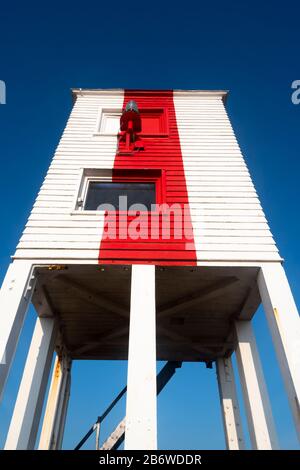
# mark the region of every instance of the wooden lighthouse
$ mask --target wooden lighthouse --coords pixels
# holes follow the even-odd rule
[[[71,365],[74,360],[128,359],[126,417],[116,432],[114,442],[125,435],[125,449],[157,449],[156,395],[161,386],[156,376],[156,360],[179,364],[183,361],[203,361],[216,366],[227,449],[243,449],[245,445],[236,392],[231,356],[236,355],[253,449],[276,449],[278,445],[269,398],[250,320],[262,301],[296,426],[300,434],[300,324],[298,314],[279,254],[225,109],[226,91],[121,90],[73,89],[74,106],[2,285],[0,300],[0,389],[2,393],[11,366],[28,306],[32,302],[38,315],[6,442],[5,449],[61,449],[71,381]],[[36,439],[54,353],[56,357],[39,444]]]

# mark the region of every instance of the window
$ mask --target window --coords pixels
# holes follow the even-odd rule
[[[117,210],[126,210],[134,204],[143,204],[149,212],[151,209],[151,205],[156,203],[155,190],[155,183],[119,182],[108,182],[90,181],[87,191],[87,195],[84,207],[85,210],[97,210],[102,205],[112,205]]]
[[[146,137],[167,135],[167,115],[165,109],[141,109],[140,111],[142,123],[142,130],[141,135]]]
[[[166,108],[140,108],[140,112],[142,123],[142,130],[140,135],[143,137],[164,137],[168,135],[168,114]],[[96,126],[95,135],[114,136],[118,134],[120,126],[121,109],[101,109],[99,115]]]
[[[162,181],[164,177],[164,171],[159,169],[99,169],[87,168],[82,170],[81,180],[78,193],[76,197],[75,211],[79,210],[88,213],[89,211],[106,210],[128,211],[132,205],[138,204],[142,204],[145,208],[134,207],[133,210],[154,210],[153,205],[163,203],[166,197],[163,196],[164,188]],[[103,205],[110,205],[105,208]]]
[[[96,130],[96,134],[105,135],[117,135],[119,131],[120,126],[120,122],[121,110],[115,109],[101,109],[100,115],[97,124]]]

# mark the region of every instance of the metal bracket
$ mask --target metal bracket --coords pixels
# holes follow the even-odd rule
[[[35,266],[33,266],[31,271],[24,291],[23,296],[26,301],[30,301],[36,285],[37,280],[34,270],[35,272]]]

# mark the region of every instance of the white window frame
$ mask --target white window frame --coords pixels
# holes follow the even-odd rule
[[[106,168],[88,167],[90,168],[85,167],[80,169],[79,179],[78,184],[78,190],[75,196],[73,204],[73,208],[70,215],[97,215],[104,212],[106,212],[102,210],[88,210],[84,209],[86,201],[88,189],[90,182],[112,182],[113,180],[112,176],[113,170]]]
[[[103,130],[105,123],[107,117],[112,116],[117,116],[119,120],[123,111],[119,108],[100,108],[97,119],[96,124],[96,126],[93,135],[96,136],[107,136],[116,137],[119,131],[115,132],[106,132]]]
[[[98,214],[104,211],[97,210],[84,210],[87,195],[88,187],[90,182],[112,182],[112,169],[94,168],[81,168],[78,187],[78,191],[73,205],[73,209],[71,214],[76,215],[81,214],[83,215]]]

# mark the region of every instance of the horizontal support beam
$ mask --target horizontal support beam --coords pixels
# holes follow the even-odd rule
[[[77,295],[83,300],[89,303],[119,316],[128,319],[129,313],[127,309],[116,302],[111,300],[104,296],[93,291],[87,287],[80,284],[74,281],[66,276],[62,274],[56,277],[55,280],[56,280],[63,284]]]
[[[182,297],[177,299],[162,306],[157,309],[157,318],[163,318],[178,312],[189,308],[200,302],[206,301],[210,298],[213,298],[219,294],[227,288],[239,280],[235,277],[228,277],[217,282],[187,296]]]

